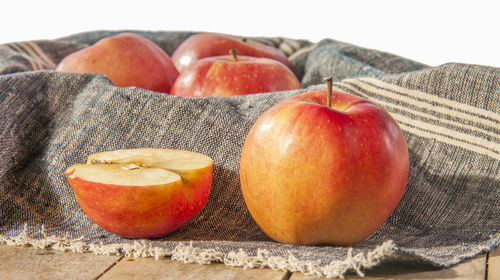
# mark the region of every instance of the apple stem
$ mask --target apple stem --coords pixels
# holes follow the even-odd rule
[[[243,42],[246,43],[248,39],[245,37],[241,38],[242,43]]]
[[[235,62],[237,61],[237,50],[235,49],[230,49],[230,50],[229,52]]]
[[[333,77],[331,76],[329,76],[324,79],[327,83],[327,107],[330,108],[331,108],[332,91],[333,83]]]

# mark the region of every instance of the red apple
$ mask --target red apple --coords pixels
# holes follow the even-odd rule
[[[278,61],[266,58],[261,58],[245,56],[237,56],[233,48],[232,55],[209,57],[199,60],[190,65],[182,71],[174,84],[170,93],[171,95],[182,96],[186,97],[191,96],[199,97],[204,96],[230,96],[296,89],[300,88],[301,86],[299,81],[290,69]]]
[[[211,188],[213,161],[207,156],[197,153],[181,150],[142,148],[144,149],[128,149],[104,152],[90,155],[86,164],[75,164],[68,168],[65,174],[75,194],[77,200],[84,213],[100,227],[117,235],[128,238],[153,238],[163,236],[179,228],[198,214],[204,206],[208,198]]]
[[[99,73],[108,77],[116,86],[123,87],[128,87],[132,86],[160,92],[168,93],[173,83],[178,76],[178,72],[170,57],[161,48],[151,41],[141,35],[133,33],[122,33],[115,36],[109,37],[102,39],[93,45],[71,54],[65,57],[56,67],[56,71],[78,73]]]
[[[294,244],[308,245],[319,244],[353,245],[363,241],[379,228],[399,203],[405,190],[409,169],[408,153],[404,137],[399,127],[388,112],[368,100],[338,91],[332,93],[331,108],[327,104],[327,89],[302,94],[285,99],[261,115],[251,128],[245,140],[241,155],[240,170],[242,194],[250,213],[264,233],[276,241]]]
[[[172,58],[178,70],[182,72],[190,64],[202,58],[216,56],[226,55],[232,49],[236,49],[240,55],[259,57],[263,57],[278,60],[294,71],[294,68],[286,56],[279,49],[256,42],[244,39],[237,39],[227,35],[212,33],[199,33],[189,37],[176,49],[172,55]]]

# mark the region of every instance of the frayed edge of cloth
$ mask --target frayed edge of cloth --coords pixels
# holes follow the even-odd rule
[[[252,268],[263,268],[268,267],[274,270],[280,270],[292,272],[300,272],[306,275],[313,275],[317,277],[338,278],[343,278],[347,272],[354,272],[361,277],[365,276],[363,270],[371,268],[379,264],[384,260],[395,256],[397,249],[396,245],[392,240],[388,240],[365,254],[361,252],[353,256],[353,248],[349,248],[345,259],[333,261],[326,265],[322,265],[316,261],[306,261],[298,259],[290,253],[287,258],[279,256],[272,256],[267,250],[259,249],[256,256],[250,256],[241,249],[237,252],[231,252],[226,255],[224,259],[224,263],[229,266],[241,266],[245,269]]]
[[[72,239],[66,237],[47,236],[42,225],[41,232],[43,239],[39,239],[28,236],[26,228],[17,237],[7,237],[0,235],[0,244],[5,244],[9,246],[30,246],[41,249],[50,249],[64,252],[85,253],[92,253],[96,255],[124,255],[124,257],[152,257],[156,260],[168,257],[176,261],[201,264],[222,263],[228,266],[243,267],[243,269],[264,268],[270,268],[277,271],[299,272],[308,275],[313,275],[317,277],[336,278],[343,278],[346,273],[353,272],[362,277],[364,276],[363,270],[369,269],[378,265],[383,261],[395,256],[397,251],[397,245],[391,240],[386,241],[369,252],[353,255],[353,249],[349,248],[345,259],[333,261],[326,265],[321,265],[318,261],[300,260],[290,253],[288,257],[274,256],[267,250],[259,248],[255,256],[249,255],[242,249],[225,253],[220,252],[214,249],[205,249],[194,247],[192,241],[187,243],[180,243],[171,251],[157,247],[153,247],[144,240],[117,244],[99,244],[82,242],[83,237]]]

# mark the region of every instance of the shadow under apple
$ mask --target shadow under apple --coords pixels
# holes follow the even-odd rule
[[[244,201],[241,191],[239,177],[239,173],[214,164],[213,179],[213,184],[209,198],[205,206],[199,214],[186,224],[177,230],[163,237],[159,240],[169,240],[173,241],[190,240],[196,241],[205,240],[244,241],[271,241],[259,228],[251,216]]]
[[[365,246],[376,244],[387,239],[392,239],[399,246],[413,249],[450,246],[456,246],[460,244],[474,244],[484,240],[489,240],[491,235],[495,233],[498,228],[498,198],[500,194],[499,189],[494,187],[500,185],[500,180],[493,175],[487,176],[477,175],[478,169],[485,168],[480,166],[472,166],[475,172],[455,172],[455,170],[465,170],[463,165],[470,164],[465,160],[457,160],[452,170],[443,170],[432,165],[437,164],[440,160],[436,158],[432,159],[423,159],[420,152],[409,149],[410,163],[410,171],[406,191],[401,201],[392,214],[381,227],[368,239],[360,245]]]

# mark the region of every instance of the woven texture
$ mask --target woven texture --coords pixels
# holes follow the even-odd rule
[[[431,67],[384,52],[366,49],[329,39],[314,43],[286,38],[250,38],[281,49],[287,54],[296,68],[304,89],[225,98],[182,98],[141,89],[116,87],[102,75],[57,73],[52,70],[64,56],[117,32],[100,31],[77,34],[56,40],[20,42],[0,45],[0,200],[0,242],[13,245],[27,244],[56,249],[102,253],[123,253],[139,256],[167,256],[187,262],[216,262],[249,267],[267,267],[310,273],[320,276],[341,276],[348,270],[358,271],[383,261],[424,262],[443,268],[499,246],[499,199],[500,119],[500,69],[486,66],[453,64]],[[335,76],[335,88],[372,100],[391,113],[404,132],[410,156],[410,172],[406,191],[400,204],[382,227],[367,240],[353,248],[329,246],[298,246],[276,243],[265,236],[252,219],[242,198],[239,182],[239,158],[244,140],[250,127],[263,112],[284,98],[314,89],[323,88],[323,76]],[[162,238],[153,240],[131,240],[118,237],[99,228],[82,212],[64,175],[65,169],[75,163],[84,163],[88,154],[102,151],[138,147],[154,147],[182,149],[203,153],[214,159],[213,186],[207,205],[198,216],[180,229]],[[153,40],[170,55],[191,32],[137,32]]]

